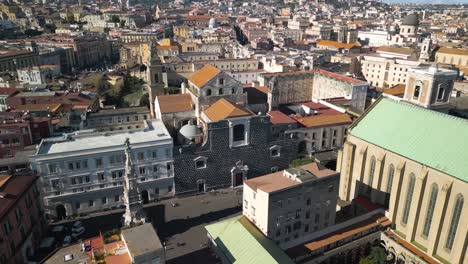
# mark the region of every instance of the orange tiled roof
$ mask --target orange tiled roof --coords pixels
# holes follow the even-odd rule
[[[321,40],[317,43],[317,47],[318,45],[329,46],[333,46],[337,48],[349,49],[352,48],[357,47],[361,47],[361,45],[360,44],[356,42],[357,43],[343,43],[335,41],[327,40]]]
[[[177,49],[176,50],[178,49],[178,46],[173,45],[167,46],[161,46],[163,45],[155,47],[159,50]]]
[[[20,111],[43,111],[48,110],[51,112],[55,112],[59,110],[61,108],[62,104],[56,103],[53,103],[49,104],[33,104],[19,105],[15,106],[15,110]]]
[[[118,255],[114,255],[105,257],[105,263],[108,264],[131,264],[132,262],[128,252],[126,252],[126,253]]]
[[[405,84],[399,84],[391,88],[387,89],[384,90],[383,93],[391,95],[403,95],[405,91]]]
[[[157,101],[158,99],[159,106],[161,113],[169,113],[184,112],[193,110],[192,106],[192,102],[191,98],[189,94],[177,94],[173,95],[165,95],[157,96]]]
[[[313,251],[341,240],[348,238],[365,231],[373,228],[379,226],[385,227],[390,225],[391,221],[383,215],[375,215],[370,218],[365,220],[341,229],[334,232],[313,240],[302,245],[291,248],[286,251],[290,257],[295,257],[307,254]]]
[[[384,233],[393,240],[397,242],[397,243],[410,251],[414,254],[421,258],[426,262],[431,264],[435,264],[440,263],[436,261],[431,257],[422,251],[417,248],[413,245],[405,240],[399,237],[391,231],[387,229]]]
[[[197,87],[200,88],[220,73],[222,71],[215,67],[210,64],[206,64],[205,66],[193,74],[188,80],[192,83]]]
[[[306,127],[311,127],[326,126],[331,125],[348,124],[352,123],[352,120],[349,115],[345,114],[341,114],[337,115],[328,115],[310,116],[299,118],[297,118],[297,121],[301,124]]]
[[[351,84],[360,84],[362,85],[367,84],[367,83],[361,80],[350,77],[340,74],[320,69],[316,71],[318,73],[325,76],[338,80]]]
[[[224,119],[243,116],[249,116],[251,115],[250,111],[227,100],[223,98],[222,98],[211,105],[211,106],[204,110],[205,115],[212,121],[216,122]]]

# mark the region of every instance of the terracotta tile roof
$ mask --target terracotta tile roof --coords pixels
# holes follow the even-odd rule
[[[283,171],[277,172],[254,178],[250,179],[244,181],[244,183],[252,189],[256,191],[259,189],[267,193],[273,192],[279,190],[294,186],[301,184],[301,182],[293,180],[283,176]]]
[[[350,77],[337,73],[327,71],[322,69],[318,69],[316,73],[325,76],[344,82],[351,84],[355,84],[364,85],[368,83],[351,77]]]
[[[270,117],[270,122],[273,124],[283,124],[298,123],[294,119],[279,111],[272,111],[268,112],[268,114]]]
[[[222,120],[229,118],[245,116],[249,116],[253,114],[250,111],[243,107],[237,105],[223,98],[220,99],[204,110],[204,114],[212,121],[214,122]]]
[[[414,51],[413,49],[407,48],[400,48],[396,47],[382,46],[384,47],[379,47],[377,50],[377,52],[382,52],[395,53],[400,54],[411,55]]]
[[[19,90],[14,88],[0,88],[0,95],[3,95],[10,96],[14,94],[19,92]]]
[[[314,71],[310,70],[311,71],[295,71],[287,72],[269,73],[261,73],[260,75],[266,78],[277,76],[288,76],[293,75],[310,74],[314,74]]]
[[[346,49],[350,49],[356,47],[360,47],[362,46],[358,43],[343,43],[335,41],[327,40],[321,40],[317,42],[317,46],[332,46],[338,48]]]
[[[405,91],[406,85],[404,84],[399,84],[395,86],[388,89],[384,89],[383,92],[383,93],[396,96],[401,95],[403,95]]]
[[[341,229],[301,245],[288,249],[286,252],[289,256],[293,258],[306,255],[315,250],[319,249],[336,242],[342,240],[371,229],[378,226],[386,227],[390,225],[391,221],[383,215],[374,215],[373,217]]]
[[[296,119],[300,124],[306,127],[316,127],[333,125],[350,124],[352,123],[352,120],[350,116],[346,114],[341,114],[337,115],[325,115],[311,116],[301,117]]]
[[[384,232],[388,237],[395,241],[400,245],[412,252],[414,254],[421,258],[426,262],[430,264],[438,264],[439,262],[434,260],[433,258],[427,255],[427,254],[420,250],[415,246],[410,243],[399,237],[391,231],[389,230],[388,230]]]
[[[157,101],[158,99],[159,106],[161,113],[169,113],[184,112],[193,110],[192,103],[193,105],[191,98],[189,94],[178,94],[174,95],[165,95],[157,96]]]
[[[0,199],[0,219],[3,219],[4,215],[10,210],[23,195],[33,184],[39,177],[31,175],[23,176],[0,175],[0,193],[3,195]]]
[[[468,49],[454,48],[450,48],[442,47],[436,52],[439,53],[452,54],[457,55],[461,55],[468,56]]]
[[[132,262],[128,252],[126,252],[126,253],[118,255],[114,255],[105,257],[105,263],[108,264],[131,264]]]
[[[17,105],[14,107],[16,111],[44,111],[48,110],[51,112],[55,112],[59,110],[62,106],[62,104],[56,103],[52,103],[50,104],[33,104]]]
[[[266,94],[268,94],[269,90],[270,89],[266,86],[256,86],[255,88],[260,91]]]
[[[202,87],[208,82],[220,73],[222,71],[215,67],[210,64],[206,64],[205,66],[193,74],[188,80],[197,87],[200,88]]]

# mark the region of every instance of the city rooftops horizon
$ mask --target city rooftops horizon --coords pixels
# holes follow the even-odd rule
[[[157,140],[171,140],[172,138],[162,121],[158,120],[144,120],[144,127],[138,129],[101,132],[97,132],[93,129],[89,130],[75,131],[77,132],[63,134],[62,136],[43,139],[37,148],[37,150],[34,156],[63,153],[77,151],[102,148],[107,148],[119,146],[123,146],[128,137],[130,140],[131,144],[136,144],[145,143]]]

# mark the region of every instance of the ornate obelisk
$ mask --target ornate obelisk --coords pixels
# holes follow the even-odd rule
[[[125,142],[125,147],[126,163],[124,179],[124,197],[123,197],[126,210],[123,216],[123,222],[124,226],[128,226],[146,222],[146,215],[143,208],[143,204],[141,198],[138,188],[137,176],[135,170],[135,166],[133,162],[133,155],[129,139],[128,137]]]

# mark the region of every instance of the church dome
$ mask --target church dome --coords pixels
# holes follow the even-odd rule
[[[402,25],[413,26],[418,26],[419,24],[419,19],[417,14],[411,14],[407,16],[403,19]]]

